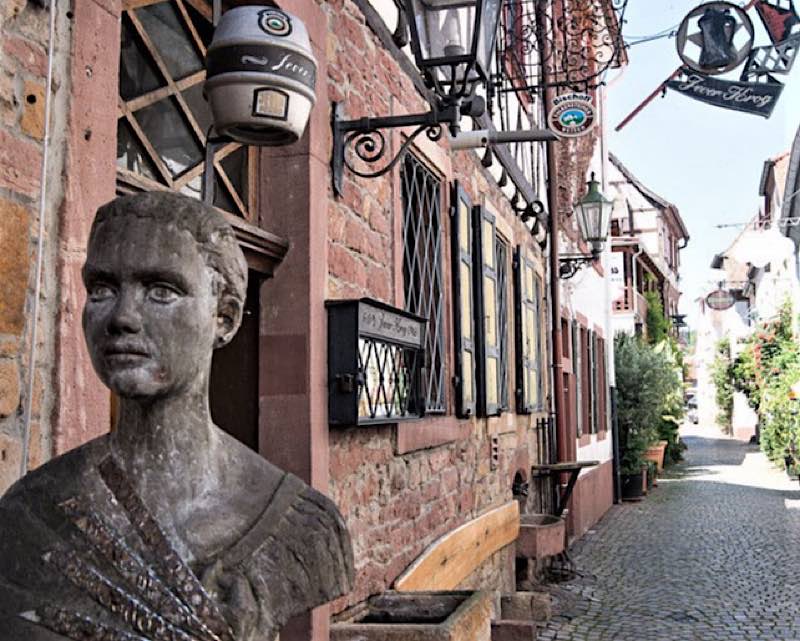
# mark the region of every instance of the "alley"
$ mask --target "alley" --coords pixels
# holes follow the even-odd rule
[[[686,641],[691,640],[800,641],[800,611],[796,605],[800,578],[800,486],[770,467],[754,445],[726,438],[714,429],[693,427],[683,434],[689,447],[686,462],[670,471],[644,501],[616,506],[571,550],[581,575],[575,580],[554,588],[564,607],[540,634],[539,640],[602,641]]]

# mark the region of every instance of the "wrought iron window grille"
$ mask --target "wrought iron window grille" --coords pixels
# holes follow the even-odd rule
[[[424,382],[427,413],[442,413],[446,410],[445,393],[445,363],[442,246],[443,226],[441,206],[441,181],[419,160],[412,154],[407,154],[403,160],[401,175],[401,195],[403,210],[403,237],[404,243],[403,270],[405,310],[428,320],[425,349],[425,360],[426,377]]]
[[[513,92],[527,96],[532,102],[547,86],[583,92],[602,86],[605,72],[621,63],[625,47],[622,35],[622,27],[628,0],[544,0],[505,0],[501,17],[496,54],[496,74],[491,85],[492,90],[500,93]]]

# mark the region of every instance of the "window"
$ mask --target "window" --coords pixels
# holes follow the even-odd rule
[[[456,182],[453,188],[451,215],[451,236],[454,324],[455,356],[455,371],[454,376],[457,416],[464,418],[476,414],[475,347],[473,276],[472,203],[466,193]]]
[[[206,137],[212,121],[209,107],[202,95],[202,85],[205,78],[204,58],[212,35],[210,2],[206,0],[165,0],[145,3],[129,0],[123,3],[119,76],[119,115],[117,135],[117,170],[120,192],[168,188],[196,198],[200,198],[205,160]],[[253,202],[252,168],[256,150],[234,143],[227,143],[217,150],[214,161],[215,189],[214,205],[252,222]]]
[[[444,353],[443,282],[441,259],[442,222],[441,217],[441,182],[412,154],[407,154],[403,161],[401,176],[404,252],[403,265],[405,309],[428,320],[426,336],[425,395],[428,413],[442,413],[446,410],[444,384],[445,376]]]
[[[517,368],[516,375],[516,389],[517,411],[522,414],[534,412],[543,408],[542,308],[541,302],[543,289],[534,264],[527,250],[521,246],[516,249],[514,264],[515,294],[516,355]]]
[[[499,409],[504,410],[509,410],[508,385],[508,362],[509,358],[508,339],[508,264],[509,253],[508,245],[497,235],[495,239],[495,261],[497,273],[497,290],[498,300],[497,304],[498,316],[498,341],[499,363]]]

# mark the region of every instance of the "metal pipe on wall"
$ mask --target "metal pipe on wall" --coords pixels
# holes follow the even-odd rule
[[[20,469],[20,478],[27,473],[30,442],[31,418],[35,385],[35,375],[37,352],[37,330],[43,266],[43,245],[48,173],[47,169],[50,133],[50,116],[52,97],[53,59],[55,36],[55,18],[58,7],[57,0],[50,0],[49,5],[49,22],[47,71],[45,93],[43,150],[41,167],[38,232],[36,247],[36,261],[32,311],[31,316],[31,339],[28,368],[28,377],[24,415]]]

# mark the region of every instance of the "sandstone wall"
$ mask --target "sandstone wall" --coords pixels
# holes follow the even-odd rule
[[[439,537],[494,506],[510,500],[513,477],[518,470],[527,477],[531,464],[538,460],[534,427],[536,417],[507,412],[498,418],[461,420],[455,417],[451,383],[453,354],[449,222],[447,214],[450,184],[458,179],[475,205],[485,203],[498,215],[498,230],[507,238],[511,251],[518,244],[528,245],[541,263],[541,253],[494,180],[472,151],[450,154],[444,144],[431,143],[422,134],[414,151],[442,178],[444,234],[441,247],[444,277],[447,414],[401,425],[330,429],[330,493],[345,517],[354,542],[357,574],[355,591],[332,606],[334,613],[389,588],[400,573]],[[327,298],[372,297],[403,307],[402,218],[399,172],[396,168],[383,178],[361,179],[346,171],[343,197],[329,199]],[[343,102],[348,117],[422,112],[428,108],[401,67],[366,23],[360,8],[349,0],[336,0],[323,5],[331,22],[327,38],[328,99]],[[463,585],[509,591],[514,588],[513,552],[506,547],[483,564]],[[513,300],[509,289],[510,393],[513,406]],[[397,133],[386,138],[396,151],[403,139]]]

